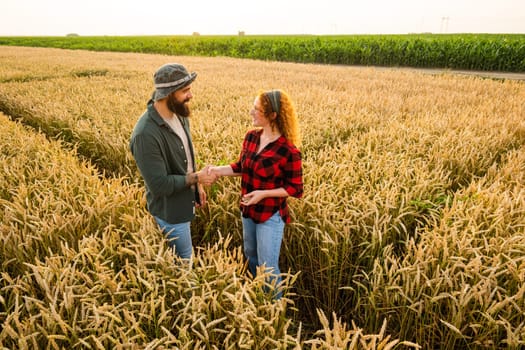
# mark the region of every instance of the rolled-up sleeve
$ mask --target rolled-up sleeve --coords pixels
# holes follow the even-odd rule
[[[240,160],[234,163],[231,163],[230,165],[231,169],[232,167],[233,173],[240,173],[242,169],[241,167],[241,163]]]

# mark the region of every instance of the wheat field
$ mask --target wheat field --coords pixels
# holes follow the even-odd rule
[[[0,161],[0,267],[0,343],[4,348],[235,349],[380,349],[421,348],[518,349],[525,345],[525,84],[521,82],[391,69],[298,64],[224,58],[182,57],[11,47],[0,47]],[[283,88],[294,99],[301,125],[305,192],[303,199],[290,201],[293,223],[286,228],[282,250],[285,296],[281,302],[272,302],[264,292],[264,278],[249,279],[245,275],[238,204],[239,181],[225,178],[208,189],[210,202],[192,224],[196,253],[194,269],[187,271],[176,262],[145,209],[142,183],[127,147],[130,133],[152,91],[152,76],[158,65],[176,61],[199,74],[192,88],[192,134],[199,164],[228,164],[238,156],[244,133],[251,128],[249,110],[259,89]]]

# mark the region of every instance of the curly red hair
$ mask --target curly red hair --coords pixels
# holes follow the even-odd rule
[[[297,147],[300,147],[301,143],[301,138],[298,120],[294,105],[289,95],[285,92],[281,90],[277,90],[280,92],[280,110],[276,113],[277,115],[275,119],[271,121],[272,128],[276,127],[283,136],[290,142]],[[267,116],[273,112],[273,110],[270,99],[267,92],[263,91],[260,91],[257,96],[264,111],[265,116]]]

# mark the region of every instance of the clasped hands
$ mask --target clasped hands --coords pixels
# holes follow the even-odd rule
[[[210,186],[215,183],[218,178],[220,177],[219,173],[215,170],[216,166],[208,165],[204,167],[204,168],[197,172],[198,178],[198,183],[206,186]]]

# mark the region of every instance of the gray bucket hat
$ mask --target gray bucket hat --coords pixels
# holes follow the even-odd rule
[[[170,63],[162,66],[155,72],[154,77],[155,91],[153,95],[153,100],[156,101],[164,98],[173,92],[178,90],[192,83],[195,79],[197,75],[194,71],[190,75],[185,67],[176,63]]]

